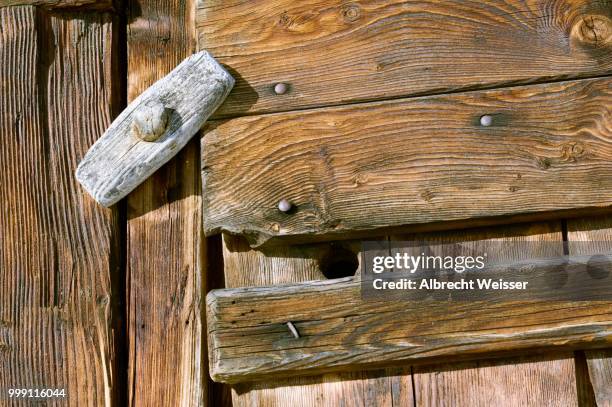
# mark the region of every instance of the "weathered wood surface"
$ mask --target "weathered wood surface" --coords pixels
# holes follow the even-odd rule
[[[481,360],[458,363],[444,363],[427,366],[415,366],[413,370],[415,406],[471,405],[476,406],[508,406],[527,405],[574,406],[577,401],[574,359],[571,352],[558,354],[548,354],[537,356]],[[509,226],[436,233],[401,235],[391,236],[391,253],[395,253],[397,241],[427,241],[435,244],[460,243],[466,249],[486,250],[488,263],[497,263],[524,259],[557,256],[563,255],[562,235],[560,222],[521,224]],[[502,246],[496,242],[509,242]]]
[[[305,378],[292,376],[245,384],[232,388],[231,401],[234,407],[259,406],[272,407],[282,405],[303,407],[343,405],[392,407],[396,406],[413,405],[413,394],[410,367],[382,369],[364,372],[348,372],[332,373]],[[325,279],[320,266],[326,263],[325,259],[333,258],[338,246],[333,244],[322,244],[299,246],[280,246],[261,251],[251,249],[245,240],[237,236],[224,235],[223,251],[225,282],[227,287],[257,286]],[[353,251],[357,255],[360,248],[359,242],[343,242],[341,247]],[[247,274],[243,270],[251,270]]]
[[[612,71],[612,3],[608,0],[493,0],[466,2],[462,0],[367,0],[348,2],[341,0],[310,0],[297,2],[292,0],[226,1],[201,1],[197,21],[200,49],[207,49],[224,64],[237,73],[236,89],[217,113],[222,116],[234,116],[246,113],[284,111],[300,108],[395,98],[410,95],[446,92],[469,88],[505,86],[511,84],[605,75]],[[273,91],[276,83],[287,83],[287,92],[279,96]]]
[[[339,243],[321,243],[308,245],[286,246],[279,246],[265,249],[261,251],[251,249],[244,238],[224,234],[223,254],[225,273],[225,283],[226,287],[264,286],[314,280],[326,280],[322,267],[328,260],[336,262],[338,255],[338,248],[354,253],[355,260],[359,262],[359,253],[361,249],[361,241],[350,241]],[[354,273],[359,274],[359,265]],[[247,274],[243,270],[251,270]]]
[[[399,226],[482,218],[536,214],[545,217],[556,216],[549,211],[585,208],[608,208],[612,203],[609,196],[600,192],[612,189],[612,79],[596,79],[382,102],[216,121],[207,126],[203,140],[204,226],[207,234],[222,230],[246,235],[252,244],[260,244],[273,237],[293,237],[297,242]],[[277,205],[282,198],[295,205],[289,213],[279,211]],[[493,115],[491,127],[480,127],[479,120],[483,114]]]
[[[208,392],[205,356],[202,346],[202,316],[203,265],[205,260],[201,235],[201,181],[198,173],[199,163],[199,140],[192,140],[177,156],[143,183],[127,199],[128,223],[127,227],[128,263],[127,291],[129,327],[129,406],[198,406],[206,404]],[[128,98],[133,100],[153,83],[168,73],[194,51],[193,24],[194,3],[190,0],[129,0],[128,5]]]
[[[474,405],[487,405],[490,400],[504,406],[527,400],[546,405],[550,399],[558,405],[576,405],[576,396],[573,357],[569,354],[558,354],[551,356],[505,359],[416,367],[414,378],[416,402],[418,406],[435,405],[450,405],[454,399],[469,401]],[[391,369],[380,371],[331,373],[308,378],[296,377],[243,384],[232,388],[232,402],[235,407],[256,405],[267,406],[289,405],[296,406],[328,406],[343,401],[348,405],[375,405],[382,406],[413,405],[412,375],[408,366],[398,372]],[[226,287],[259,286],[325,279],[318,265],[331,249],[331,244],[319,244],[303,246],[276,246],[258,250],[250,249],[247,242],[236,236],[224,235],[223,255]],[[401,240],[422,239],[454,239],[462,241],[496,239],[515,241],[543,240],[560,242],[558,254],[563,252],[560,226],[536,225],[518,226],[481,230],[474,230],[440,234],[415,235],[396,237]],[[510,251],[496,255],[503,260],[522,258],[529,255],[552,255],[556,253],[514,253]],[[356,241],[344,247],[360,249]]]
[[[612,240],[612,216],[595,218],[575,219],[567,221],[568,237],[568,247],[570,254],[577,253],[583,253],[591,249],[595,251],[600,250],[609,250]],[[591,350],[585,352],[589,375],[595,398],[599,406],[612,406],[612,348],[600,350]],[[587,247],[581,243],[573,244],[573,242],[593,242]],[[607,305],[612,309],[612,301]]]
[[[412,302],[361,298],[360,282],[350,278],[334,280],[305,282],[301,284],[218,290],[211,291],[207,297],[207,312],[211,377],[217,381],[235,383],[291,374],[310,374],[394,363],[424,362],[434,358],[462,357],[533,348],[601,347],[612,342],[612,310],[607,303],[600,304],[551,301],[466,301],[444,302],[440,301]],[[549,267],[544,264],[529,270],[532,275],[549,273],[557,269],[556,264]],[[517,276],[513,265],[492,266],[490,270],[514,270],[508,275]],[[296,340],[287,328],[286,323],[292,321],[300,335]],[[570,267],[567,273],[571,279],[575,270]]]
[[[551,407],[564,406],[579,406],[576,391],[574,361],[571,353],[563,353],[548,355],[529,355],[501,361],[491,360],[414,367],[414,375],[416,406],[428,407],[433,406],[476,406],[480,407],[499,406],[547,406]]]
[[[595,350],[587,351],[586,354],[589,374],[591,381],[597,404],[601,406],[612,406],[612,350],[608,349],[604,350]]]
[[[74,8],[98,10],[108,10],[113,8],[113,0],[0,0],[0,8],[5,7],[30,5],[28,6],[39,6],[50,9],[65,9]]]
[[[76,177],[86,190],[101,204],[108,207],[122,199],[182,149],[199,130],[206,120],[224,100],[233,87],[234,80],[230,74],[216,62],[212,56],[204,50],[188,57],[166,76],[155,83],[131,102],[87,153],[77,170]],[[152,112],[161,114],[150,107],[163,106],[165,117],[151,117]],[[143,131],[146,124],[160,122],[156,129],[150,128],[148,132]],[[156,137],[149,138],[153,135],[144,133],[155,133]]]
[[[74,170],[87,149],[104,130],[114,116],[116,83],[112,74],[114,32],[112,18],[106,14],[78,14],[48,15],[32,7],[0,8],[0,132],[3,138],[0,149],[0,262],[0,386],[4,403],[9,388],[65,388],[68,398],[61,405],[80,406],[106,406],[117,403],[118,376],[116,354],[118,319],[116,280],[121,258],[118,215],[117,211],[102,208],[82,192],[73,176]]]
[[[294,407],[371,406],[381,407],[414,406],[410,367],[403,368],[391,368],[372,371],[332,373],[313,377],[296,377],[276,379],[268,382],[245,383],[233,387],[232,407],[256,406],[261,407],[269,407],[290,406]]]

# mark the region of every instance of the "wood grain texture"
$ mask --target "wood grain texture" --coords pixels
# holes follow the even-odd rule
[[[587,351],[586,353],[589,375],[598,407],[599,406],[603,406],[607,407],[612,406],[612,350],[608,349],[604,350],[595,350]]]
[[[218,112],[220,116],[229,116],[393,98],[466,89],[610,74],[612,70],[612,3],[608,0],[491,0],[481,1],[449,0],[370,0],[344,1],[310,0],[297,2],[292,0],[222,1],[202,1],[196,17],[200,49],[206,49],[237,74],[237,88]],[[278,96],[273,89],[276,83],[286,83],[289,91]]]
[[[568,247],[570,254],[583,252],[587,250],[609,250],[612,239],[612,217],[608,216],[606,217],[575,219],[567,221],[568,237]],[[612,406],[612,349],[605,349],[594,351],[585,351],[589,375],[595,398],[598,406]],[[592,242],[589,248],[581,244],[571,244],[574,242]],[[612,302],[607,305],[612,308]]]
[[[366,366],[375,367],[387,364],[421,362],[436,358],[455,358],[537,348],[601,347],[612,342],[611,310],[607,303],[583,305],[579,302],[502,300],[474,301],[430,301],[412,302],[361,298],[360,282],[350,278],[325,281],[314,281],[291,285],[215,290],[207,295],[207,312],[211,377],[216,381],[236,383],[286,375],[306,375],[338,370],[348,370]],[[531,273],[548,273],[557,269],[541,266],[532,268]],[[296,339],[286,327],[287,322],[292,322],[301,335]]]
[[[410,367],[401,367],[362,372],[349,372],[333,373],[305,378],[292,376],[231,387],[232,402],[234,407],[251,406],[282,406],[310,407],[338,405],[391,407],[396,406],[413,405],[413,394]],[[258,286],[325,279],[320,266],[329,258],[334,258],[335,249],[339,246],[358,253],[361,245],[357,242],[349,242],[295,246],[279,246],[262,251],[251,249],[246,241],[239,236],[223,235],[223,248],[225,283],[227,287]]]
[[[0,8],[5,7],[29,5],[27,6],[39,6],[50,9],[68,9],[73,8],[98,10],[109,10],[113,8],[113,0],[0,0]]]
[[[535,214],[545,217],[555,216],[551,211],[585,208],[608,208],[612,202],[602,191],[612,189],[612,113],[612,79],[596,79],[484,91],[248,117],[216,122],[208,126],[203,140],[204,226],[207,234],[222,230],[246,235],[251,244],[261,244],[272,238],[291,238],[298,242],[407,225],[413,225],[481,218]],[[295,206],[290,213],[282,213],[276,207],[281,199],[288,199]],[[493,126],[483,128],[478,121],[483,114],[493,115]]]
[[[202,344],[202,274],[205,261],[201,233],[201,184],[198,172],[199,162],[199,142],[193,139],[177,156],[148,179],[128,197],[128,263],[129,373],[129,405],[166,405],[197,406],[206,404],[208,391]],[[134,0],[128,2],[128,92],[131,101],[194,51],[193,4],[190,0]]]
[[[311,377],[295,377],[265,382],[246,383],[233,387],[233,407],[247,406],[268,407],[290,406],[301,407],[361,406],[365,407],[374,406],[379,407],[414,406],[410,368],[394,368],[372,371],[334,373]]]
[[[573,359],[571,355],[561,354],[551,356],[481,361],[418,367],[414,378],[416,387],[415,393],[420,406],[437,398],[438,405],[449,405],[454,400],[470,401],[474,405],[486,405],[487,400],[494,400],[501,405],[508,405],[514,400],[559,401],[561,405],[575,405],[575,387],[566,385],[573,382]],[[407,367],[395,373],[390,369],[383,371],[333,373],[309,378],[299,377],[237,385],[231,393],[234,407],[255,405],[268,406],[288,405],[297,406],[323,406],[336,405],[343,402],[347,405],[401,406],[414,404],[411,369]],[[256,286],[323,279],[319,266],[319,261],[329,249],[329,245],[320,244],[303,246],[280,246],[254,250],[241,237],[225,235],[223,254],[227,287]],[[430,240],[442,238],[460,240],[510,239],[516,241],[543,240],[560,242],[562,238],[559,225],[538,225],[467,231],[444,234],[403,235],[396,238],[406,240],[421,238]],[[521,254],[509,251],[497,257],[504,260],[515,258]],[[378,404],[372,404],[372,395],[377,395]],[[351,244],[346,247],[360,248]]]
[[[444,406],[448,405],[499,406],[533,405],[544,406],[573,406],[577,404],[574,359],[572,353],[537,355],[455,363],[444,363],[427,366],[416,366],[414,370],[415,406]],[[507,261],[563,255],[561,222],[522,224],[502,227],[475,229],[439,233],[400,235],[391,236],[391,254],[397,252],[396,241],[424,241],[436,244],[461,243],[465,249],[482,251],[486,250],[488,263],[502,263]],[[506,241],[507,245],[498,244]]]
[[[414,377],[415,382],[416,406],[463,406],[467,405],[480,407],[491,406],[547,406],[551,407],[564,406],[579,406],[576,393],[574,361],[571,353],[562,353],[543,356],[525,356],[504,360],[489,360],[451,364],[443,364],[415,368]]]
[[[182,149],[199,130],[208,117],[215,111],[232,89],[235,80],[205,50],[188,57],[167,75],[155,83],[131,102],[115,120],[100,139],[92,146],[77,168],[76,175],[77,179],[94,199],[107,208],[122,199]],[[146,141],[136,134],[136,119],[144,109],[149,113],[151,104],[158,105],[166,115],[164,129],[155,141]]]
[[[0,129],[3,139],[0,150],[0,246],[0,372],[0,388],[65,388],[68,398],[61,404],[73,406],[112,405],[116,394],[115,342],[117,293],[112,282],[118,272],[120,255],[118,213],[114,210],[103,209],[81,191],[72,173],[89,146],[104,130],[114,116],[113,45],[113,25],[111,17],[105,14],[78,14],[46,15],[32,7],[0,8]]]
[[[252,250],[249,246],[247,241],[241,237],[224,234],[223,256],[225,271],[225,286],[230,287],[261,286],[313,280],[322,280],[326,278],[321,269],[321,265],[328,259],[333,259],[336,248],[340,247],[353,252],[358,262],[361,248],[361,243],[357,241],[350,241],[339,243],[324,243],[296,246],[280,246],[262,250]],[[252,270],[245,274],[244,270]]]

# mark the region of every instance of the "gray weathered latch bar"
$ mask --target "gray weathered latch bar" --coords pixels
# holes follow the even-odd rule
[[[122,112],[105,133],[91,148],[77,168],[76,175],[77,179],[96,201],[105,206],[112,205],[124,197],[175,155],[198,131],[209,116],[220,106],[231,90],[234,84],[234,78],[207,52],[203,51],[189,57],[164,78],[157,82],[137,98]]]

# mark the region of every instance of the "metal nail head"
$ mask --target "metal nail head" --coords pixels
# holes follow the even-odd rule
[[[492,126],[493,118],[491,115],[483,115],[482,117],[481,115],[480,122],[481,126],[486,127]]]
[[[283,83],[277,83],[274,87],[274,91],[277,95],[281,95],[286,93],[288,89],[288,88],[287,84]]]
[[[292,205],[288,200],[284,199],[282,199],[278,204],[278,209],[282,212],[286,213],[290,211],[292,207]]]
[[[289,329],[292,334],[296,339],[300,338],[299,332],[297,330],[295,326],[294,326],[292,322],[287,322],[287,325]]]

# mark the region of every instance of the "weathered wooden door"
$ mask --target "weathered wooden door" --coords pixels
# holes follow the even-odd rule
[[[609,216],[582,218],[593,211],[576,212],[594,188],[609,189],[610,172],[605,170],[580,181],[577,166],[610,161],[609,147],[576,135],[597,134],[609,143],[612,3],[605,1],[302,1],[270,1],[202,1],[196,13],[198,44],[232,69],[238,84],[218,114],[219,120],[205,126],[202,144],[204,227],[209,234],[221,230],[234,234],[223,234],[223,267],[226,287],[269,286],[266,290],[228,291],[209,297],[209,336],[213,375],[217,380],[236,383],[231,392],[233,405],[579,405],[610,405],[610,351],[571,351],[550,345],[514,358],[412,366],[364,371],[332,372],[347,366],[374,363],[382,358],[411,358],[411,338],[421,330],[431,334],[431,348],[421,342],[414,353],[450,354],[457,343],[441,341],[426,326],[427,318],[439,323],[434,311],[407,307],[406,312],[417,311],[414,330],[407,324],[405,337],[374,310],[368,319],[348,283],[328,290],[318,283],[296,284],[274,291],[273,286],[337,277],[336,270],[355,271],[360,242],[302,243],[345,239],[385,227],[400,227],[386,234],[391,252],[395,241],[424,240],[454,242],[475,246],[494,241],[551,243],[520,252],[502,246],[489,257],[508,260],[537,258],[543,246],[562,254],[575,240],[610,241],[612,224]],[[490,313],[520,327],[547,321],[546,313],[575,317],[577,308],[566,304],[556,309]],[[475,229],[481,216],[530,214],[572,209],[564,215],[515,217],[510,225]],[[298,319],[292,327],[306,336],[294,338],[284,324],[291,315]],[[610,303],[593,305],[589,312],[609,315]],[[609,206],[608,192],[585,206]],[[291,200],[295,210],[279,212],[276,203]],[[447,231],[423,233],[429,221]],[[484,333],[489,323],[469,312],[461,317],[479,319]],[[254,299],[265,302],[266,291],[273,299],[258,308]],[[308,372],[309,378],[278,378]],[[546,148],[536,139],[547,133]]]
[[[610,405],[612,401],[612,353],[608,350],[573,350],[560,342],[512,355],[483,355],[465,362],[419,364],[299,375],[299,367],[282,379],[276,377],[232,385],[211,382],[208,372],[205,297],[210,288],[264,286],[328,279],[358,271],[361,231],[381,227],[371,235],[392,241],[427,239],[452,242],[543,241],[557,243],[561,254],[576,240],[611,241],[610,192],[610,92],[612,69],[612,3],[607,0],[369,1],[111,0],[0,0],[0,144],[1,180],[0,405],[29,404],[35,398],[9,399],[8,389],[64,389],[66,396],[46,400],[61,405],[397,406],[462,405]],[[98,206],[78,185],[73,173],[80,159],[126,104],[198,49],[207,49],[237,78],[236,89],[198,137],[122,202],[108,210]],[[403,181],[417,187],[386,194],[383,173],[408,174]],[[609,302],[585,308],[609,335]],[[460,178],[468,163],[485,170],[449,187],[444,177],[453,171]],[[503,137],[524,154],[525,161],[507,163]],[[542,253],[501,251],[490,256],[508,260],[529,259]],[[299,209],[287,215],[278,213],[277,202],[289,198]],[[468,206],[459,204],[473,197],[465,191],[479,191],[483,198]],[[494,156],[508,172],[491,173]],[[579,312],[568,305],[545,315]],[[559,137],[548,144],[537,141],[539,135]],[[411,138],[422,154],[414,153],[404,142]],[[395,167],[386,166],[398,157],[404,159]],[[286,166],[268,165],[277,158]]]

